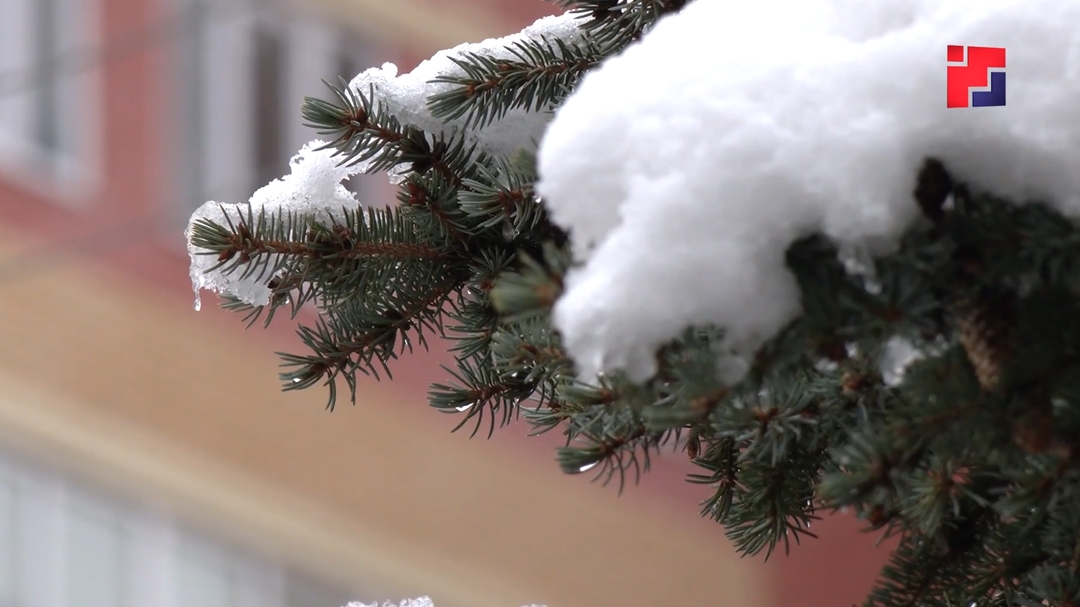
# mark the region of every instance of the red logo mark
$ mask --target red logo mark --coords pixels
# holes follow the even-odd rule
[[[956,108],[996,106],[1005,106],[1005,72],[996,72],[991,75],[990,69],[1004,69],[1006,65],[1006,53],[1004,48],[950,45],[947,48],[947,63],[960,63],[965,65],[948,65],[947,70],[947,108]],[[971,92],[972,99],[969,104],[969,91],[973,88],[989,88],[989,90]],[[965,64],[965,49],[967,55]]]

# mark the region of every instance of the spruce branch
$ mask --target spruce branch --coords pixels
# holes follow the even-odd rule
[[[692,0],[555,0],[557,4],[567,9],[572,13],[588,16],[589,20],[583,24],[583,28],[590,32],[590,38],[601,44],[607,54],[614,54],[623,46],[637,39],[660,18],[667,14],[677,12],[686,6]]]
[[[817,421],[807,413],[817,397],[808,391],[802,380],[775,387],[769,394],[755,393],[744,394],[733,398],[729,406],[716,409],[712,419],[717,437],[734,439],[743,446],[742,461],[759,460],[774,466],[787,459],[789,454],[812,440],[812,428]]]
[[[409,215],[418,228],[434,235],[440,240],[452,240],[464,243],[469,237],[471,223],[468,216],[461,207],[457,200],[459,192],[456,186],[438,174],[429,172],[423,175],[413,174],[408,175],[396,195],[403,213]]]
[[[738,478],[745,490],[726,517],[720,521],[725,527],[725,534],[735,545],[738,550],[746,554],[756,554],[765,549],[767,559],[780,543],[784,543],[785,553],[789,552],[791,539],[798,544],[803,536],[816,537],[809,529],[812,521],[818,518],[814,513],[813,500],[819,457],[806,453],[791,453],[792,457],[776,464],[750,459],[741,459]]]
[[[507,425],[516,417],[519,403],[533,395],[536,389],[535,381],[519,373],[512,373],[501,377],[496,375],[492,367],[469,359],[459,358],[457,371],[443,367],[456,381],[457,385],[433,384],[429,393],[429,399],[432,406],[444,412],[464,412],[465,416],[453,431],[458,430],[471,420],[475,421],[471,437],[476,435],[486,415],[489,422],[488,439],[493,435],[498,415],[502,415],[501,426]]]
[[[222,225],[208,219],[199,219],[192,224],[190,239],[191,244],[202,249],[198,254],[216,256],[216,264],[208,272],[220,271],[225,274],[240,272],[242,278],[256,276],[256,281],[266,281],[280,272],[289,259],[283,254],[292,253],[290,242],[307,222],[307,218],[302,218],[291,212],[278,211],[269,216],[264,208],[260,208],[257,217],[250,205],[245,209],[237,208],[235,218],[222,204],[220,208],[226,224]]]
[[[643,422],[650,430],[670,430],[687,427],[706,419],[718,408],[722,405],[730,394],[730,389],[721,387],[709,392],[695,395],[679,394],[668,395],[653,405],[642,411]]]
[[[926,546],[913,537],[904,539],[894,552],[890,561],[881,572],[882,579],[872,591],[863,607],[913,607],[927,604],[925,599],[932,597],[931,593],[945,562],[939,555],[932,554]]]
[[[453,85],[449,90],[432,95],[427,102],[433,115],[448,121],[464,117],[465,128],[481,128],[506,116],[511,110],[518,109],[537,111],[555,106],[572,90],[583,73],[598,65],[605,56],[600,49],[590,44],[575,45],[561,40],[538,39],[517,41],[507,48],[513,59],[501,59],[476,53],[466,53],[451,60],[463,71],[462,75],[447,75],[432,79],[432,83]]]
[[[499,312],[504,323],[515,323],[547,314],[563,291],[563,276],[569,265],[569,258],[564,252],[560,252],[553,246],[548,243],[545,247],[545,259],[551,265],[546,265],[524,253],[518,255],[522,267],[516,272],[504,272],[492,288],[491,297],[495,309]]]
[[[688,482],[712,487],[714,491],[712,495],[701,502],[701,515],[709,517],[718,522],[729,520],[734,504],[744,491],[739,482],[739,443],[731,438],[714,439],[707,433],[702,440],[708,447],[692,460],[696,465],[704,470],[708,474],[694,473],[688,475]]]
[[[461,210],[485,229],[497,227],[506,229],[499,232],[515,235],[535,231],[546,218],[541,201],[533,193],[531,183],[506,166],[496,171],[483,166],[477,166],[478,174],[477,179],[465,179],[458,200]]]
[[[490,351],[491,341],[496,330],[499,317],[490,304],[481,299],[467,297],[462,300],[454,310],[447,312],[448,317],[459,323],[446,327],[450,330],[447,338],[456,342],[449,347],[449,351],[455,354],[457,358],[468,359],[486,356]]]
[[[373,166],[384,169],[395,164],[387,147],[396,144],[406,136],[400,123],[394,116],[384,112],[376,105],[374,84],[370,86],[366,96],[350,87],[349,83],[341,78],[339,87],[323,80],[339,104],[312,97],[305,97],[301,110],[306,126],[315,130],[320,135],[331,135],[335,137],[325,148],[338,150],[343,156],[343,162],[356,163],[378,157]]]
[[[356,404],[356,373],[379,377],[379,368],[389,377],[393,377],[387,363],[398,356],[397,347],[412,349],[411,334],[426,348],[425,330],[443,336],[442,310],[460,283],[446,277],[428,276],[428,291],[419,298],[406,298],[388,294],[383,301],[372,303],[354,299],[337,302],[331,313],[319,319],[314,327],[299,326],[298,334],[312,354],[302,355],[279,353],[283,361],[282,366],[292,369],[280,374],[284,390],[304,389],[320,381],[329,388],[328,409],[333,410],[336,400],[336,381],[340,377],[344,379],[349,390],[351,403]]]
[[[225,307],[244,314],[249,326],[265,314],[265,324],[271,322],[278,308],[289,304],[294,319],[303,306],[317,299],[324,308],[332,308],[337,302],[355,299],[358,294],[368,294],[379,302],[387,292],[424,299],[424,281],[454,281],[449,251],[444,244],[422,236],[408,217],[392,208],[347,209],[328,221],[315,216],[260,209],[257,215],[249,207],[230,212],[223,210],[226,227],[208,220],[197,221],[192,228],[192,242],[218,256],[217,268],[224,276],[235,275],[265,283],[272,292],[267,305],[253,305],[233,297],[225,299]],[[294,382],[293,387],[307,387],[310,381]],[[322,333],[317,331],[305,337],[312,340]],[[327,373],[336,367],[329,365]]]
[[[558,342],[557,338],[549,332],[542,329],[543,325],[538,322],[525,321],[520,323],[502,326],[493,334],[491,342],[491,351],[498,366],[512,370],[529,372],[540,371],[553,378],[572,377],[572,362]]]
[[[650,433],[643,424],[638,423],[631,411],[624,409],[607,420],[596,419],[588,428],[583,428],[576,436],[583,445],[563,447],[557,450],[556,460],[564,472],[571,474],[581,474],[595,470],[594,480],[601,480],[605,486],[617,477],[620,494],[624,490],[627,473],[632,470],[635,482],[639,480],[642,473],[647,472],[650,466],[650,451],[657,449],[664,439],[664,433]]]
[[[268,328],[279,309],[286,306],[290,306],[290,318],[294,320],[306,302],[311,302],[315,298],[316,292],[315,286],[303,282],[297,275],[285,278],[270,280],[267,285],[271,292],[269,304],[265,305],[253,305],[231,294],[221,294],[222,304],[222,309],[245,314],[243,320],[248,328],[254,325],[260,318],[264,318],[263,326]]]
[[[448,327],[449,331],[447,338],[457,342],[448,349],[458,357],[468,359],[479,357],[487,357],[491,351],[491,342],[500,320],[498,313],[492,306],[489,296],[494,281],[502,273],[510,268],[515,260],[513,254],[505,249],[492,247],[484,249],[480,252],[478,257],[470,261],[470,279],[461,292],[461,296],[454,308],[447,312],[447,316],[459,324]]]
[[[280,274],[284,270],[307,261],[307,270],[331,275],[346,262],[358,259],[395,261],[443,261],[449,256],[446,248],[422,239],[412,229],[412,225],[393,208],[341,209],[342,219],[322,220],[313,215],[279,210],[269,213],[261,207],[256,215],[250,204],[231,212],[222,207],[225,226],[206,218],[198,220],[192,226],[191,244],[206,250],[202,255],[216,255],[218,262],[210,271],[220,270],[226,275],[239,270],[244,278],[258,273],[259,279]],[[332,270],[324,271],[326,261]]]
[[[324,82],[339,103],[334,103],[307,96],[301,109],[307,125],[322,135],[333,135],[334,139],[321,149],[335,149],[342,157],[342,164],[367,163],[367,172],[383,171],[399,165],[407,165],[412,173],[423,174],[432,169],[453,184],[459,184],[475,164],[485,162],[487,156],[477,151],[476,144],[468,145],[463,136],[451,137],[429,134],[418,128],[405,124],[376,101],[374,85],[369,86],[368,95],[342,81],[341,87]]]
[[[562,349],[557,337],[547,330],[543,323],[534,320],[513,324],[502,324],[496,329],[489,343],[493,364],[503,376],[524,377],[526,382],[535,387],[535,391],[527,399],[533,402],[521,410],[532,427],[532,436],[560,427],[581,409],[566,406],[559,396],[564,383],[573,378],[573,364]]]

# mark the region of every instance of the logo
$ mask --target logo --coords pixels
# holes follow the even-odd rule
[[[1005,48],[947,45],[947,108],[954,108],[1006,106],[1006,52]]]

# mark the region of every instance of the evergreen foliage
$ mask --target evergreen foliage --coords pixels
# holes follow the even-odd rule
[[[549,319],[571,261],[566,235],[553,225],[532,189],[537,174],[528,153],[498,159],[479,153],[459,138],[438,138],[402,124],[364,93],[333,86],[333,101],[307,99],[303,118],[329,136],[345,162],[374,159],[373,169],[407,168],[396,208],[352,210],[333,225],[294,215],[238,215],[227,225],[196,223],[191,239],[233,270],[273,276],[274,296],[268,306],[254,307],[226,298],[225,306],[269,323],[276,309],[316,305],[322,317],[315,325],[298,329],[309,352],[283,355],[285,390],[327,385],[332,409],[343,381],[355,403],[356,373],[390,376],[393,359],[433,335],[453,340],[452,382],[431,386],[431,406],[461,416],[459,427],[489,434],[521,413],[538,432],[561,430],[568,443],[556,453],[562,470],[622,483],[648,469],[650,457],[663,448],[684,450],[701,471],[688,479],[709,491],[700,512],[722,524],[740,552],[766,554],[806,535],[819,512],[852,509],[873,529],[900,536],[900,545],[865,605],[876,607],[1078,605],[1080,596],[1080,226],[1040,203],[1016,204],[954,181],[941,163],[930,158],[912,182],[922,217],[892,254],[872,259],[867,272],[852,273],[827,238],[811,235],[790,246],[786,260],[800,287],[804,313],[761,348],[746,379],[730,386],[718,378],[716,347],[723,327],[693,327],[656,353],[660,373],[642,386],[613,374],[592,385],[578,381]],[[561,0],[561,6],[590,15],[588,44],[522,43],[511,61],[471,55],[458,61],[464,75],[444,79],[455,88],[429,100],[436,115],[485,124],[514,107],[550,108],[566,95],[583,73],[637,38],[659,17],[686,4],[676,0]],[[899,383],[882,375],[878,360],[898,336],[929,354],[910,365]]]

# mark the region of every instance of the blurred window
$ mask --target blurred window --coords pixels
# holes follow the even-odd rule
[[[29,464],[0,452],[0,607],[338,607],[350,601],[364,598],[273,561],[252,554],[178,522],[151,509],[86,488],[62,474]]]
[[[3,17],[0,21],[0,168],[18,178],[36,180],[49,185],[76,188],[94,175],[93,159],[101,128],[100,101],[98,97],[101,59],[92,51],[98,48],[97,22],[98,0],[3,0]]]
[[[241,202],[266,183],[289,173],[289,161],[305,143],[319,137],[315,131],[303,125],[301,106],[305,96],[330,97],[324,81],[337,84],[342,76],[348,81],[358,72],[376,64],[377,49],[357,33],[344,29],[339,22],[286,0],[175,0],[194,15],[193,32],[184,40],[181,56],[182,75],[179,89],[183,91],[185,109],[179,126],[185,163],[180,175],[184,215],[206,201]],[[367,195],[367,181],[361,178],[345,185],[362,196]]]

